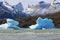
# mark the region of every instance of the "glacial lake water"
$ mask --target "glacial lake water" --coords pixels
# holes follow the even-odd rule
[[[9,30],[11,29],[6,30],[8,29],[4,30],[2,30],[4,29],[0,30],[0,40],[60,40],[60,29],[51,29],[39,30],[33,30],[26,28],[22,28],[19,30]]]

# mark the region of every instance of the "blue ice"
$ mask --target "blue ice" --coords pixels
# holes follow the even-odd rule
[[[52,19],[44,18],[43,20],[40,16],[36,21],[36,24],[34,25],[29,26],[30,29],[44,29],[42,28],[47,29],[51,29],[55,28],[54,24]]]
[[[0,25],[0,29],[19,29],[18,24],[19,26],[19,22],[12,19],[6,19],[7,23],[3,24]]]

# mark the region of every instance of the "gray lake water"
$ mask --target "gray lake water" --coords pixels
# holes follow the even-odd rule
[[[60,40],[60,29],[53,29],[49,30],[51,29],[47,30],[49,29],[45,30],[34,30],[26,29],[22,29],[20,30],[0,30],[0,40]]]

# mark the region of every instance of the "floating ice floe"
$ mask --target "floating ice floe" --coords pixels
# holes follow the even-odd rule
[[[19,26],[19,22],[12,19],[6,19],[7,23],[0,25],[0,29],[19,29],[18,24]]]
[[[48,18],[43,19],[40,17],[36,20],[36,24],[34,25],[29,26],[30,29],[51,29],[55,28],[54,23],[53,25],[53,20],[52,19],[48,19]]]

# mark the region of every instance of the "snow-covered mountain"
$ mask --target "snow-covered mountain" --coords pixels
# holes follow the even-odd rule
[[[6,2],[0,2],[0,18],[23,18],[29,16],[44,15],[53,13],[58,12],[60,11],[60,3],[58,2],[46,3],[44,1],[40,1],[42,2],[38,2],[40,3],[36,5],[28,5],[28,8],[24,10],[23,5],[20,3],[16,4],[18,5],[12,6]]]
[[[17,9],[20,8],[20,7],[18,7],[15,10],[14,7],[8,4],[7,2],[0,2],[0,17],[2,20],[3,18],[23,18],[29,15],[28,14],[26,14],[24,12],[22,12],[23,11],[23,9],[20,10]],[[16,10],[18,10],[17,12]],[[18,6],[20,6],[18,5]],[[22,7],[22,6],[21,7]]]
[[[26,13],[32,16],[40,15],[44,15],[53,13],[58,12],[60,11],[60,3],[55,1],[54,1],[51,3],[45,3],[44,1],[40,1],[39,4],[35,5],[30,5],[32,6],[29,5],[27,9],[23,11]]]

